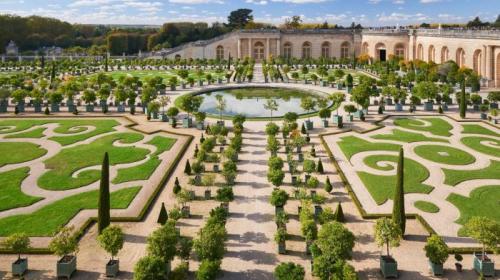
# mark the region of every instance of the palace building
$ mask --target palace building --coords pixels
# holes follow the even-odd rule
[[[163,55],[169,58],[195,58],[218,59],[233,57],[240,58],[251,57],[258,61],[270,56],[290,58],[317,58],[321,57],[336,58],[356,57],[363,54],[367,54],[374,60],[385,60],[392,56],[400,56],[407,60],[422,60],[428,62],[442,63],[449,60],[455,61],[458,65],[468,67],[480,74],[485,84],[491,87],[500,87],[500,30],[451,30],[441,29],[370,29],[360,30],[338,29],[298,30],[240,30],[217,37],[210,40],[191,42],[166,51]]]

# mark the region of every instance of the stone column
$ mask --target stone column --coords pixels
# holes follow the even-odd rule
[[[481,75],[484,77],[482,78],[488,79],[487,74],[487,50],[488,47],[484,45],[481,54],[481,69],[479,70]]]
[[[251,58],[252,56],[251,40],[251,38],[248,38],[248,57]]]
[[[266,59],[271,55],[270,50],[270,42],[269,38],[266,38],[266,50],[267,48],[266,52],[267,56],[263,57]]]
[[[237,45],[237,58],[241,59],[241,38],[238,38]]]
[[[485,75],[488,80],[490,81],[489,85],[494,85],[495,78],[494,75],[494,64],[495,60],[494,55],[494,46],[486,46],[486,61],[485,65],[486,69]]]
[[[279,39],[277,39],[276,48],[276,52],[278,57],[281,56],[281,40]]]

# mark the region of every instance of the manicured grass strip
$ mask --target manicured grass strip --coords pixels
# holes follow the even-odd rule
[[[433,203],[425,201],[416,201],[414,204],[415,207],[420,210],[424,212],[431,213],[438,213],[440,210],[438,206],[437,206]]]
[[[377,164],[380,162],[394,162],[394,156],[390,155],[378,155],[376,156],[369,156],[363,159],[363,162],[368,166],[372,168],[384,171],[388,171],[396,169],[395,168],[394,166],[389,164],[383,163],[380,165]]]
[[[357,172],[366,187],[378,205],[385,203],[389,199],[393,199],[396,182],[396,175],[388,176],[376,175],[365,172]],[[404,175],[404,182],[405,180],[404,189],[405,193],[430,193],[433,189],[433,187],[421,183],[429,177],[429,172],[425,167],[413,160],[405,158]],[[367,160],[374,163],[378,159],[385,161],[389,160],[397,164],[398,156],[382,156],[374,155],[366,158],[376,158]]]
[[[154,136],[149,142],[145,143],[148,144],[156,146],[157,150],[153,153],[153,157],[161,154],[166,151],[170,150],[175,143],[176,139],[159,136]]]
[[[46,154],[47,150],[43,149],[38,145],[32,143],[22,142],[0,142],[0,167],[10,164],[19,163],[30,161],[38,158]]]
[[[58,121],[59,125],[54,131],[54,132],[62,134],[67,134],[67,136],[57,136],[49,138],[49,139],[57,142],[64,146],[72,144],[81,141],[85,140],[94,136],[109,132],[115,131],[114,127],[118,126],[119,124],[116,120],[110,119],[79,119],[77,120],[62,120]],[[75,133],[80,133],[88,129],[80,126],[90,126],[96,128],[88,132],[75,135],[71,135]]]
[[[28,176],[30,170],[29,166],[20,168],[0,173],[0,211],[21,207],[28,206],[44,198],[39,197],[35,197],[24,194],[21,190],[21,184],[24,179]]]
[[[495,136],[500,137],[500,134],[497,133],[489,129],[477,124],[464,124],[462,125],[463,129],[462,133],[465,134],[480,134],[484,135]]]
[[[354,154],[361,152],[370,151],[380,151],[378,150],[387,151],[399,151],[400,145],[389,143],[373,143],[357,137],[353,136],[347,136],[340,138],[342,140],[338,142],[340,148],[349,160]]]
[[[17,133],[13,134],[6,135],[5,138],[26,138],[39,139],[45,136],[44,131],[47,129],[43,127],[39,127],[41,128],[37,128],[30,131]]]
[[[123,169],[119,169],[115,178],[112,183],[116,184],[133,181],[140,180],[145,180],[149,179],[161,162],[157,156],[155,156],[140,165]]]
[[[13,233],[23,232],[30,236],[52,236],[59,230],[57,229],[66,224],[80,211],[86,209],[96,209],[98,205],[98,190],[86,192],[65,198],[48,205],[30,214],[12,216],[0,219],[0,236],[7,236]],[[111,208],[116,209],[126,209],[142,187],[131,187],[114,192],[110,194],[111,204]]]
[[[429,141],[432,142],[450,142],[444,139],[434,138],[428,137],[422,134],[405,131],[397,129],[393,129],[391,134],[380,134],[372,136],[370,137],[372,138],[382,140],[388,140],[404,142],[408,143],[419,142]]]
[[[435,135],[442,136],[451,136],[450,130],[453,128],[448,122],[443,119],[439,118],[412,119],[404,118],[399,118],[394,120],[394,124],[403,128],[415,130],[420,131],[424,131],[429,132]],[[430,127],[425,125],[424,121],[430,123]]]
[[[114,127],[120,124],[116,120],[110,119],[34,119],[10,119],[0,121],[0,134],[13,133],[23,131],[27,129],[49,123],[57,123],[59,126],[54,131],[61,134],[68,134],[64,136],[57,136],[49,138],[49,139],[57,142],[64,146],[78,142],[100,134],[114,131]],[[88,133],[85,133],[74,135],[74,133],[82,132],[87,130],[87,128],[79,126],[92,126],[96,128]]]
[[[415,147],[414,152],[419,156],[423,158],[434,162],[452,165],[467,165],[475,162],[475,158],[470,154],[461,150],[447,146],[437,145],[423,145]]]
[[[143,139],[144,135],[136,133],[116,133],[99,138],[88,144],[63,149],[55,156],[45,161],[45,165],[50,170],[38,178],[38,185],[43,188],[50,190],[64,190],[78,188],[92,183],[100,179],[100,170],[89,170],[81,172],[76,177],[72,177],[73,173],[85,167],[100,165],[105,152],[109,152],[110,162],[111,166],[121,163],[129,163],[143,160],[149,152],[148,150],[131,146],[132,147],[124,147],[112,146],[115,141],[122,143],[134,143]]]
[[[492,186],[484,186],[477,188],[470,193],[470,197],[466,197],[461,195],[452,193],[448,196],[447,200],[460,210],[460,217],[456,222],[463,225],[472,217],[477,216],[484,216],[500,222],[500,185],[494,185]],[[465,236],[464,232],[460,230],[458,235]]]
[[[443,169],[445,177],[445,182],[443,183],[453,186],[465,181],[479,179],[500,179],[500,161],[492,161],[488,167],[482,169],[472,170],[459,170]]]
[[[469,137],[463,137],[461,140],[462,143],[468,147],[482,153],[500,158],[500,140],[495,139],[486,137],[479,137],[471,136]],[[491,142],[498,148],[488,146],[481,144],[482,141],[486,141]]]

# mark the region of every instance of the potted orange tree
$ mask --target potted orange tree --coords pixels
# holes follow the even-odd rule
[[[497,222],[486,217],[473,216],[466,224],[464,228],[467,235],[479,242],[482,246],[482,252],[474,253],[473,266],[477,273],[487,277],[493,277],[495,273],[494,262],[490,259],[486,253],[486,248],[493,250],[497,250],[500,243],[500,224]]]
[[[28,269],[28,258],[21,258],[21,253],[26,251],[30,245],[30,239],[26,234],[22,233],[15,233],[10,236],[3,242],[5,247],[18,255],[18,257],[16,261],[12,263],[12,274],[15,276],[23,276]]]
[[[119,260],[115,260],[114,258],[122,248],[124,243],[123,234],[122,229],[117,226],[109,226],[102,231],[102,232],[98,237],[99,245],[111,255],[111,258],[106,265],[106,277],[116,277],[119,271]]]
[[[432,272],[434,276],[443,275],[444,271],[443,269],[443,265],[449,257],[448,252],[448,247],[440,236],[436,235],[432,235],[427,239],[427,243],[424,248],[426,255],[429,259],[429,265]]]
[[[74,227],[72,226],[70,227],[63,227],[60,231],[52,240],[49,245],[49,249],[55,253],[60,258],[57,263],[57,277],[65,277],[69,279],[76,270],[77,262],[77,258],[75,254],[78,250],[78,242],[76,237],[73,233]]]
[[[393,221],[389,219],[384,217],[377,220],[375,227],[375,240],[378,246],[381,247],[385,245],[387,254],[380,257],[380,269],[384,278],[393,277],[398,277],[397,266],[397,261],[390,255],[389,248],[392,247],[398,247],[402,235],[400,227],[396,225]]]

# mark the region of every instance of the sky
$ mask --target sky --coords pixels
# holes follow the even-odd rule
[[[500,12],[500,0],[321,0],[0,0],[0,14],[14,14],[23,16],[34,15],[53,17],[72,23],[95,24],[134,24],[159,25],[168,22],[182,21],[199,22],[225,22],[230,11],[240,8],[252,8],[255,21],[277,24],[283,23],[285,19],[294,15],[300,15],[304,22],[311,22],[318,23],[326,21],[332,24],[350,25],[353,21],[364,26],[386,26],[405,25],[425,22],[432,23],[463,23],[478,16],[484,21],[494,21]]]

